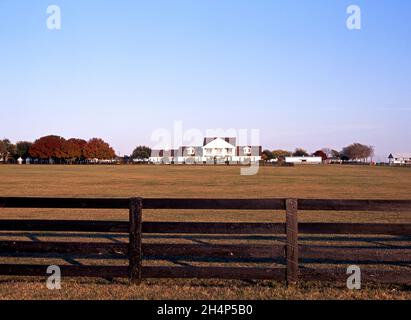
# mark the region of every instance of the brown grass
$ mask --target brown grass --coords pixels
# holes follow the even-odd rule
[[[411,176],[411,169],[406,168],[352,166],[306,166],[290,168],[262,167],[257,176],[240,176],[240,167],[162,166],[0,166],[0,196],[117,197],[141,196],[146,197],[229,198],[280,198],[287,197],[308,198],[411,199],[411,194],[408,187]],[[61,291],[47,291],[43,279],[2,278],[0,284],[0,299],[216,299],[220,298],[237,299],[411,299],[411,293],[407,287],[370,285],[357,292],[349,291],[340,284],[302,284],[296,288],[285,288],[282,284],[269,282],[254,282],[206,280],[145,280],[141,286],[130,285],[125,281],[115,280],[111,282],[103,280],[65,280]],[[152,210],[144,212],[144,220],[167,221],[239,221],[243,222],[270,221],[284,221],[284,214],[280,212],[261,211],[257,212],[225,211],[188,211]],[[100,210],[0,209],[0,218],[5,219],[76,219],[127,220],[128,213],[123,210]],[[305,212],[300,214],[300,221],[337,222],[410,222],[409,213],[387,212],[383,213],[367,212],[358,213],[336,212]],[[304,244],[351,245],[377,245],[410,244],[409,240],[392,237],[349,239],[334,238],[325,240],[307,237],[301,239]],[[146,242],[223,243],[253,243],[256,239],[241,239],[204,237],[157,238],[146,237]],[[0,233],[0,240],[25,240],[29,239],[63,241],[79,240],[78,235],[10,233]],[[40,257],[35,259],[0,258],[0,262],[22,262],[49,263],[52,259],[56,263],[72,263],[72,260]],[[91,238],[80,237],[82,241],[127,241],[127,238]],[[95,260],[87,262],[78,259],[74,262],[124,264],[124,260]],[[153,264],[194,263],[189,261],[149,261]],[[272,243],[283,239],[261,238],[258,243]],[[206,262],[220,265],[222,262]],[[238,263],[234,265],[250,265]]]

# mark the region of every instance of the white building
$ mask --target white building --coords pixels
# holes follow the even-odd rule
[[[221,164],[226,163],[239,164],[254,163],[261,160],[262,148],[261,146],[236,146],[236,138],[205,138],[204,141],[203,146],[183,146],[175,150],[152,150],[150,161],[154,163],[161,163],[165,164],[169,163],[184,164]]]
[[[150,162],[154,163],[158,163],[168,164],[175,163],[177,160],[177,156],[178,150],[152,150],[151,155],[149,159]]]
[[[321,164],[322,162],[322,157],[317,157],[311,156],[313,157],[286,157],[285,160],[286,163],[295,164]]]
[[[202,147],[203,152],[202,153],[203,157],[203,161],[211,160],[219,162],[234,161],[238,161],[236,151],[236,146],[231,144],[227,141],[220,138],[216,138],[216,139],[208,143]]]
[[[392,165],[411,165],[411,154],[405,154],[393,153],[395,154],[390,154],[388,158],[389,160],[389,164]]]

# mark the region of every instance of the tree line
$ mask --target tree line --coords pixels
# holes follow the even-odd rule
[[[55,163],[82,163],[90,159],[109,160],[116,158],[115,150],[106,142],[100,138],[93,138],[87,141],[82,139],[74,138],[66,139],[60,136],[54,135],[49,135],[38,139],[33,142],[25,141],[20,141],[14,144],[8,139],[0,140],[0,160],[6,163],[11,160],[15,161],[19,158],[25,159],[30,158],[37,159],[41,162],[48,162],[51,160]],[[354,143],[338,151],[334,149],[326,148],[318,150],[311,154],[303,148],[297,148],[293,151],[281,150],[264,150],[262,154],[263,160],[268,161],[275,159],[280,161],[284,161],[286,157],[293,156],[300,157],[315,156],[320,157],[325,161],[329,159],[333,160],[350,161],[359,161],[366,162],[374,156],[374,147],[358,143]],[[151,148],[144,146],[137,146],[131,154],[131,159],[144,160],[148,159],[151,154]]]
[[[373,146],[370,146],[359,143],[353,143],[339,151],[329,148],[325,148],[318,150],[311,154],[303,148],[296,148],[294,152],[290,151],[282,150],[264,150],[262,155],[263,159],[267,161],[271,160],[276,159],[280,161],[284,161],[286,157],[294,156],[295,157],[305,157],[312,156],[321,157],[323,161],[329,160],[344,161],[349,161],[366,162],[369,160],[371,160],[375,153]]]
[[[106,142],[100,138],[93,138],[87,141],[82,139],[72,138],[68,139],[55,135],[49,135],[38,139],[33,142],[25,141],[20,141],[15,144],[11,143],[9,139],[0,140],[0,159],[7,163],[11,160],[16,160],[21,157],[24,161],[27,158],[37,159],[41,162],[51,160],[56,163],[78,163],[93,159],[106,160],[114,159],[116,156],[114,149]]]

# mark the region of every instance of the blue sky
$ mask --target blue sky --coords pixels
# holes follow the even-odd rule
[[[150,137],[157,128],[173,129],[173,121],[183,121],[184,129],[259,129],[261,145],[271,149],[303,147],[311,151],[324,147],[340,148],[352,142],[359,142],[374,145],[380,159],[384,159],[389,152],[411,152],[411,1],[351,0],[276,1],[272,0],[138,0],[102,1],[51,0],[47,1],[0,0],[0,136],[14,140],[32,140],[45,134],[57,134],[67,137],[101,137],[111,143],[119,154],[128,154],[138,144],[153,144]],[[346,28],[346,8],[351,4],[360,5],[362,12],[362,30],[351,31]],[[46,26],[46,9],[51,4],[59,5],[62,11],[62,30],[49,31]]]

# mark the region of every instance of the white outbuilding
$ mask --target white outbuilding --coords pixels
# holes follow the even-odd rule
[[[392,165],[411,165],[411,153],[406,154],[406,153],[401,154],[397,153],[392,153],[394,154],[390,154],[388,158],[389,160],[389,164]]]
[[[322,158],[320,157],[316,157],[312,156],[314,157],[287,157],[285,158],[285,162],[291,164],[321,164],[322,162]]]

